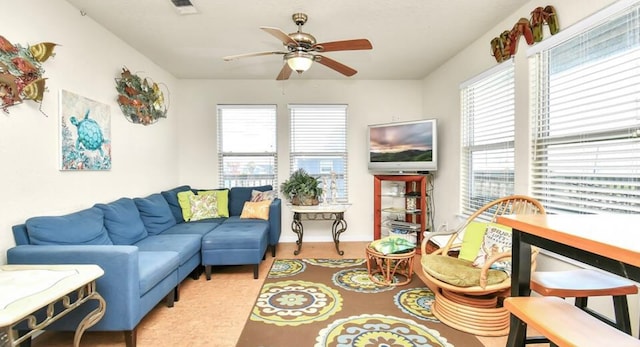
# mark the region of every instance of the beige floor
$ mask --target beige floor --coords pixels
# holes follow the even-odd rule
[[[207,282],[202,275],[199,280],[186,279],[180,287],[180,300],[172,309],[160,304],[145,317],[138,327],[138,347],[183,346],[231,347],[235,345],[268,270],[274,259],[269,255],[260,267],[260,278],[254,281],[251,266],[237,266],[216,268],[211,280]],[[332,243],[304,243],[300,256],[294,256],[295,243],[279,244],[277,255],[280,258],[339,258]],[[116,332],[111,333],[89,332],[82,337],[81,346],[124,346],[124,338],[122,333]],[[46,332],[34,340],[32,346],[37,347],[48,346],[52,347],[72,345],[73,333]],[[344,242],[341,246],[345,253],[344,258],[364,257],[365,242]],[[478,337],[486,347],[503,347],[506,342],[506,337],[491,338]],[[420,271],[415,272],[420,275]]]

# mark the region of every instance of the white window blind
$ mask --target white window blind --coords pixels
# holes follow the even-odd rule
[[[514,188],[514,115],[515,100],[514,91],[514,66],[512,61],[508,61],[493,68],[461,85],[461,141],[461,213],[466,216],[472,214],[485,204],[500,197],[513,194]]]
[[[229,188],[239,186],[249,186],[272,185],[277,191],[277,172],[276,105],[218,105],[218,130],[217,134],[218,144],[218,157],[220,186]]]
[[[640,7],[636,4],[616,14],[553,47],[540,51],[530,57],[533,142],[532,181],[532,195],[542,202],[549,213],[600,213],[604,212],[631,213],[640,213],[640,82]]]
[[[301,168],[313,176],[318,177],[329,185],[331,181],[331,175],[335,174],[337,189],[337,199],[341,202],[348,202],[348,184],[347,123],[347,105],[312,105],[290,104],[290,152],[290,168],[292,172]],[[328,187],[324,187],[327,191],[327,198],[331,198]]]

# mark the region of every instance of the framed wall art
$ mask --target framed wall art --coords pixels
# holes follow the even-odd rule
[[[95,101],[65,90],[60,90],[60,132],[59,136],[60,142],[60,169],[65,171],[90,170],[110,170],[111,166],[110,107],[106,104]]]

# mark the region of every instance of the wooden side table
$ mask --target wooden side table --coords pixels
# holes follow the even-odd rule
[[[17,346],[31,338],[34,334],[89,300],[98,300],[98,308],[88,313],[76,329],[73,346],[78,347],[84,331],[95,324],[103,317],[106,307],[105,301],[96,290],[95,280],[103,275],[104,271],[97,265],[83,265],[0,265],[0,346]],[[47,307],[47,314],[44,320],[38,322],[33,313],[44,307]],[[29,332],[18,337],[15,326],[25,321]],[[63,309],[59,311],[55,311],[53,306],[57,303],[62,303]]]
[[[386,255],[375,250],[375,249],[367,245],[366,252],[367,267],[369,278],[375,283],[388,286],[391,285],[405,285],[411,282],[413,274],[413,269],[414,257],[416,253],[415,249],[405,253],[391,254]],[[399,275],[405,278],[403,281],[394,282],[394,275]]]

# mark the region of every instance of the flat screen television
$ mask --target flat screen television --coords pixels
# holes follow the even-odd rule
[[[371,173],[424,173],[437,170],[437,119],[424,119],[422,120],[371,125],[368,126],[368,168]]]

